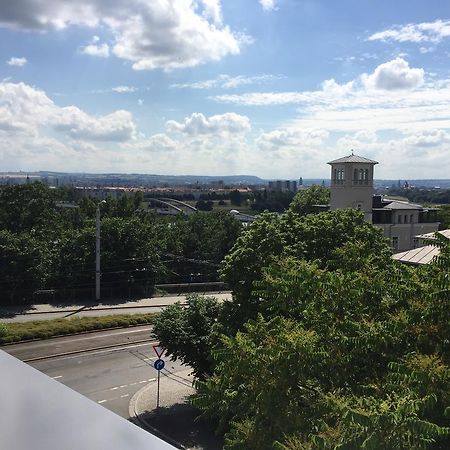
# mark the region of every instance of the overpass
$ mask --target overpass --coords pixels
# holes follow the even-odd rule
[[[163,215],[176,215],[181,213],[186,215],[190,215],[195,213],[199,210],[193,206],[181,201],[175,199],[167,198],[151,198],[148,202],[149,207],[152,207],[152,203],[161,206],[156,208],[156,213]]]

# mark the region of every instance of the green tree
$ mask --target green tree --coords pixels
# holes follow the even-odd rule
[[[237,300],[229,305],[230,323],[235,323],[238,328],[250,318],[255,318],[259,308],[259,297],[252,295],[255,281],[260,280],[263,270],[275,261],[285,257],[293,257],[299,260],[316,261],[319,267],[329,267],[334,270],[348,268],[349,260],[340,249],[353,247],[353,254],[357,253],[360,260],[369,258],[376,267],[389,267],[392,263],[389,248],[380,230],[365,222],[363,213],[352,209],[348,209],[303,216],[290,211],[280,216],[269,213],[262,213],[249,228],[243,232],[225,259],[222,266],[222,276],[231,288]]]
[[[167,307],[155,318],[153,332],[154,336],[160,341],[162,347],[166,349],[172,360],[180,359],[182,363],[190,366],[198,379],[202,379],[211,374],[211,348],[213,344],[213,327],[219,315],[220,305],[215,297],[205,297],[197,295],[189,295],[186,301],[186,307],[178,303]]]
[[[312,213],[316,213],[320,211],[317,205],[328,205],[330,200],[330,191],[328,188],[321,186],[315,185],[305,189],[301,190],[297,192],[291,203],[289,208],[291,211],[301,215],[304,215]]]
[[[28,233],[14,234],[6,230],[0,230],[0,303],[22,303],[29,299],[35,289],[41,285],[44,277],[42,254],[37,240]]]
[[[39,182],[30,184],[13,186],[0,188],[0,227],[15,232],[36,230],[41,228],[45,228],[50,224],[55,222],[57,215],[55,204],[57,197],[56,192],[52,191],[49,187]]]
[[[438,214],[438,220],[440,223],[440,228],[441,230],[450,228],[450,205],[442,205],[439,207]]]
[[[239,206],[241,205],[243,200],[242,195],[237,189],[233,190],[232,190],[229,195],[231,205]]]

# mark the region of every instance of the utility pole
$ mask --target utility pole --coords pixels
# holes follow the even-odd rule
[[[101,275],[100,268],[100,209],[98,204],[96,211],[96,301],[100,300],[100,279]]]

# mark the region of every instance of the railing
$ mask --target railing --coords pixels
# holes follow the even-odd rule
[[[354,179],[353,181],[353,185],[364,185],[368,186],[369,184],[372,185],[372,182],[368,180],[364,180]]]

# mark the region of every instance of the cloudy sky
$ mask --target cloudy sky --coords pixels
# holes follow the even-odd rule
[[[450,2],[439,0],[161,0],[0,0],[0,171],[35,170],[177,174],[252,174],[267,178],[328,177],[327,161],[354,152],[379,161],[376,178],[450,178]]]

